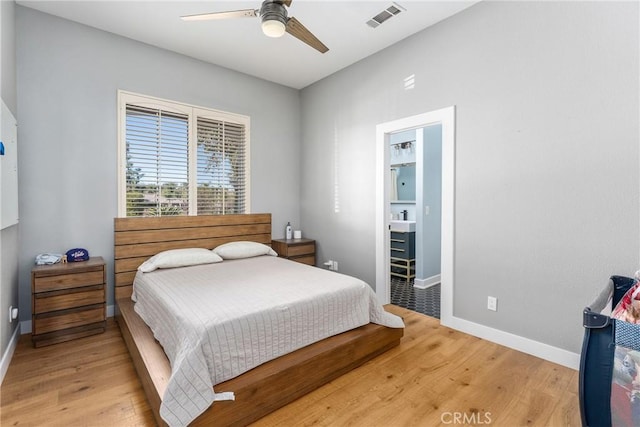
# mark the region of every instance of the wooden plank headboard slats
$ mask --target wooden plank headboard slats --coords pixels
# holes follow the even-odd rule
[[[220,238],[196,239],[177,241],[158,242],[138,244],[128,244],[114,247],[114,257],[116,260],[129,259],[133,257],[148,257],[164,250],[185,248],[200,247],[208,249],[212,249],[221,244],[239,240],[237,235],[235,236],[228,236]],[[271,241],[271,233],[266,234],[253,234],[241,235],[243,240],[249,240],[270,245]]]
[[[197,247],[211,249],[221,244],[240,240],[251,241],[271,245],[271,213],[253,214],[202,216],[148,217],[114,218],[114,226],[115,290],[117,299],[130,296],[137,268],[149,257],[166,250]]]
[[[161,241],[179,241],[187,239],[199,239],[234,236],[250,234],[271,234],[271,224],[258,224],[256,225],[209,226],[197,228],[176,228],[156,229],[145,231],[120,231],[115,234],[115,245],[151,243]]]
[[[148,217],[139,217],[115,218],[115,232],[124,231],[161,229],[172,228],[187,228],[192,227],[237,225],[246,224],[271,224],[271,214],[268,213],[264,214],[248,214],[226,215],[186,216]]]
[[[130,298],[133,291],[133,288],[131,284],[130,286],[126,286],[118,287],[115,288],[115,297],[116,301],[125,298],[123,299],[128,299]]]
[[[143,256],[141,257],[127,258],[119,261],[117,265],[117,270],[115,270],[115,274],[120,273],[132,271],[136,270],[138,266],[148,259],[148,256]]]
[[[132,285],[136,274],[136,271],[131,271],[129,272],[128,272],[116,274],[115,282],[115,286],[117,287],[122,286],[127,286]]]

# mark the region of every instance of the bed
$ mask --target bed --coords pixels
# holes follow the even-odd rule
[[[199,247],[209,249],[232,241],[251,241],[270,245],[271,214],[251,214],[244,215],[150,218],[116,218],[115,223],[115,272],[117,320],[150,404],[159,425],[166,425],[160,414],[162,400],[171,375],[171,366],[162,348],[155,340],[151,330],[134,310],[131,299],[132,285],[138,266],[153,254],[170,249]],[[403,329],[369,323],[354,329],[335,335],[263,363],[247,372],[215,385],[216,391],[233,391],[236,401],[216,401],[190,425],[246,425],[283,406],[399,344]],[[294,265],[291,261],[278,259],[272,261]]]

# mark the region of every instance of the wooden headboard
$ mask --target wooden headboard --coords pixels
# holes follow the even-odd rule
[[[135,217],[114,219],[115,299],[130,298],[132,291],[132,285],[138,266],[151,256],[165,250],[197,247],[211,249],[221,244],[236,241],[253,241],[269,245],[271,244],[271,214],[250,214],[203,216]]]

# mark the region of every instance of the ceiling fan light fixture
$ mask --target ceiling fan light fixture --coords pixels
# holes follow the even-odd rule
[[[291,4],[293,0],[263,0],[260,9],[248,9],[232,11],[215,12],[193,15],[186,15],[181,18],[185,20],[204,20],[255,17],[259,16],[261,21],[261,27],[264,34],[269,37],[275,38],[280,37],[287,33],[323,54],[330,50],[323,43],[300,22],[294,17],[288,17],[288,13],[287,9]]]
[[[275,19],[269,20],[264,20],[261,25],[263,33],[267,36],[275,38],[283,36],[285,32],[286,27],[284,23],[279,20]]]

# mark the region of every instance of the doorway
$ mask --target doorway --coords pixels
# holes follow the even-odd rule
[[[390,205],[390,140],[391,134],[440,124],[442,128],[442,209],[441,232],[441,272],[440,276],[441,286],[440,319],[442,324],[447,325],[453,315],[453,273],[454,251],[454,208],[455,132],[455,106],[380,124],[376,128],[376,294],[381,304],[388,304],[390,300]]]

